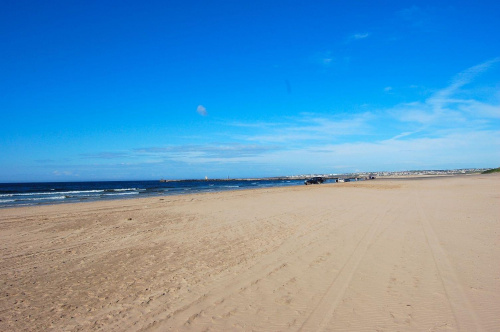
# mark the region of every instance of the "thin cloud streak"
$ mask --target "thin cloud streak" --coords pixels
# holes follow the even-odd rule
[[[500,57],[493,59],[469,68],[460,73],[454,77],[451,84],[446,88],[441,90],[435,94],[427,100],[428,104],[432,105],[437,112],[448,104],[453,103],[453,99],[450,97],[458,92],[463,87],[471,82],[475,78],[480,74],[484,72],[500,61]],[[457,99],[454,103],[458,103]]]
[[[247,141],[266,142],[286,142],[290,143],[304,141],[316,141],[333,140],[341,136],[360,135],[369,133],[371,129],[369,123],[373,117],[372,113],[368,113],[357,114],[346,118],[334,117],[325,115],[313,114],[305,114],[300,117],[291,118],[288,123],[284,123],[278,127],[269,127],[269,130],[264,134],[246,137]]]
[[[500,61],[499,57],[469,68],[455,76],[450,85],[436,92],[424,102],[416,102],[398,105],[394,109],[390,111],[399,121],[406,122],[416,122],[426,126],[437,125],[447,127],[459,124],[463,125],[467,123],[471,123],[480,118],[500,118],[500,104],[489,104],[473,99],[466,99],[456,98],[455,96],[462,92],[464,87],[475,79],[480,74],[493,67],[493,65]]]
[[[351,35],[349,39],[354,40],[359,40],[367,38],[372,34],[370,33],[356,33],[352,35]]]

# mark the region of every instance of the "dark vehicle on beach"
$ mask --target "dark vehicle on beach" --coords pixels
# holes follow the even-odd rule
[[[315,177],[308,179],[304,181],[305,186],[306,185],[313,184],[320,184],[324,182],[324,178],[320,177]]]

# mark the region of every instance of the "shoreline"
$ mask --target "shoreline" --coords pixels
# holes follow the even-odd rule
[[[60,183],[13,184],[0,186],[0,208],[4,208],[20,206],[37,206],[53,204],[63,204],[67,203],[100,201],[144,197],[156,197],[203,192],[216,192],[239,189],[250,188],[283,187],[301,183],[301,180],[232,180],[228,181],[185,181],[173,182],[143,181],[97,182],[84,182],[76,183],[72,182]]]
[[[89,198],[71,201],[59,200],[55,200],[47,202],[13,205],[0,205],[0,210],[16,208],[36,207],[56,205],[80,204],[109,201],[118,201],[122,200],[126,201],[138,199],[151,198],[163,198],[173,196],[180,196],[204,193],[216,193],[228,191],[233,191],[250,190],[268,188],[277,188],[299,186],[300,188],[302,179],[270,178],[265,179],[251,179],[207,180],[209,181],[232,182],[271,181],[294,181],[298,184],[277,184],[267,187],[244,187],[228,189],[226,188],[219,188],[208,191],[190,192],[172,192],[161,194],[148,195],[144,197],[138,197],[134,195],[112,198]],[[377,180],[381,181],[398,180],[412,180],[440,178],[448,178],[464,176],[479,176],[483,174],[454,174],[452,175],[431,175],[397,176],[385,176],[374,179],[361,179],[357,181],[352,181],[349,183],[357,183],[365,181],[372,181]],[[162,183],[175,182],[184,182],[188,183],[195,182],[205,182],[205,180],[175,180]],[[341,185],[342,183],[329,182],[328,180],[339,179],[335,177],[329,177],[325,183],[320,185]],[[136,181],[105,181],[101,183],[115,182],[114,183],[124,182],[127,183]],[[58,194],[56,191],[54,194]]]
[[[495,262],[500,255],[498,240],[499,219],[498,212],[499,174],[429,178],[424,181],[388,179],[307,186],[303,185],[170,196],[0,209],[0,259],[1,263],[0,330],[115,330],[148,331],[248,330],[273,331],[359,330],[370,329],[415,331],[428,330],[498,330],[500,326],[500,283]]]

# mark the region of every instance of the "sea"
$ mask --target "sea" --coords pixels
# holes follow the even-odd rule
[[[263,180],[188,180],[161,182],[157,181],[111,181],[89,182],[57,182],[35,183],[0,183],[0,208],[53,204],[83,202],[145,197],[176,195],[246,189],[290,186],[304,184],[303,180],[287,179],[265,179]]]

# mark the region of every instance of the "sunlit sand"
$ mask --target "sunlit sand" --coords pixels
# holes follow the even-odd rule
[[[500,208],[500,175],[474,175],[412,180],[399,179],[238,191],[218,193],[8,209],[0,210],[0,331],[83,331],[100,329],[106,331],[225,331],[496,331],[500,330]]]

